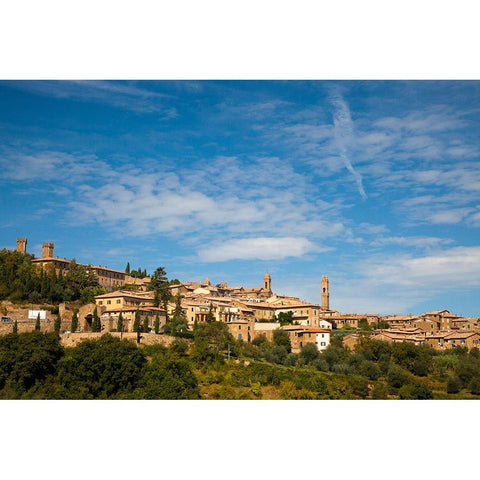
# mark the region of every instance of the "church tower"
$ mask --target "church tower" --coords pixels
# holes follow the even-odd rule
[[[211,286],[211,283],[209,277],[206,277],[205,281],[204,282],[205,285],[210,286]]]
[[[322,310],[329,310],[329,282],[328,277],[327,275],[323,275],[321,281],[321,306]]]
[[[271,292],[271,276],[267,273],[265,273],[263,281],[263,290],[269,292]]]
[[[16,251],[23,254],[26,254],[26,252],[27,238],[17,238],[16,243]]]

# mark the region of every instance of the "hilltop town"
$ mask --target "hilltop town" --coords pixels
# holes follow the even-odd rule
[[[404,342],[420,345],[424,344],[440,350],[463,346],[471,348],[480,346],[480,318],[464,318],[445,310],[426,312],[420,315],[382,315],[369,313],[342,313],[330,307],[330,288],[328,276],[324,275],[318,283],[320,303],[307,302],[296,297],[274,293],[271,275],[266,272],[260,287],[229,286],[223,281],[214,285],[207,277],[203,282],[191,281],[167,281],[166,277],[161,278],[163,301],[158,296],[158,289],[152,287],[152,277],[139,270],[133,274],[128,267],[124,272],[99,265],[83,265],[84,269],[102,293],[95,295],[82,305],[69,302],[59,302],[58,313],[61,320],[59,331],[67,344],[107,332],[115,332],[133,339],[156,342],[153,338],[160,333],[172,333],[170,323],[173,318],[183,320],[175,327],[186,334],[196,325],[210,321],[224,322],[235,339],[250,343],[261,336],[271,341],[276,330],[280,329],[288,333],[293,352],[300,352],[304,346],[311,343],[321,352],[330,345],[332,333],[341,334],[345,346],[353,350],[361,335],[368,335],[374,339],[393,343]],[[55,327],[56,309],[45,310],[39,305],[15,304],[3,301],[0,334],[11,333],[14,322],[18,331],[30,331],[36,328],[38,319],[42,331],[53,331]],[[45,275],[50,274],[57,278],[68,277],[73,261],[55,256],[53,242],[43,242],[41,258],[32,258],[32,264]],[[27,238],[17,238],[16,253],[27,256]],[[75,314],[77,320],[72,331],[72,320]],[[94,325],[96,316],[100,322],[98,328]],[[137,335],[141,329],[142,336]]]

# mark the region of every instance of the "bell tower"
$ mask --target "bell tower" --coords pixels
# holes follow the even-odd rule
[[[27,238],[17,238],[16,241],[16,251],[23,254],[26,254]]]
[[[323,275],[321,281],[321,306],[322,310],[329,310],[329,282],[328,277],[327,275]]]
[[[271,277],[269,273],[265,273],[263,281],[263,286],[262,288],[264,291],[271,292]]]
[[[43,242],[42,245],[42,258],[53,257],[54,247],[54,243],[50,242]]]

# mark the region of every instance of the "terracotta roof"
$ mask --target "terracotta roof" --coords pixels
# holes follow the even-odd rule
[[[54,257],[45,257],[41,258],[32,260],[32,262],[45,262],[56,261],[69,264],[70,262],[70,260]]]
[[[314,328],[309,328],[304,330],[304,333],[331,333],[331,330],[327,329],[318,328],[312,327]]]
[[[105,266],[95,265],[83,265],[87,268],[90,268],[94,270],[104,270],[116,273],[123,274],[121,275],[126,275],[125,272],[120,271],[109,268]]]
[[[144,299],[153,300],[153,292],[136,292],[121,290],[117,290],[119,291],[115,291],[95,296],[95,299],[111,298],[120,297],[126,297],[140,299]]]
[[[445,337],[443,337],[447,340],[454,339],[464,339],[469,337],[473,335],[480,335],[478,332],[472,332],[453,332],[449,334],[445,335]]]

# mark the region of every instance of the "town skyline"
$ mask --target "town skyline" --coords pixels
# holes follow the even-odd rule
[[[3,246],[13,250],[15,237],[29,237],[28,251],[40,258],[42,241],[54,241],[57,255],[86,263],[98,263],[123,272],[127,262],[151,273],[161,264],[170,278],[201,281],[208,276],[214,284],[225,280],[230,285],[256,285],[267,270],[272,276],[276,292],[319,303],[321,275],[328,274],[331,284],[331,305],[338,311],[404,314],[443,309],[467,316],[478,316],[478,300],[480,247],[476,238],[480,224],[479,195],[478,94],[479,82],[355,82],[235,82],[231,81],[175,82],[9,82],[0,83],[2,189],[0,195],[5,214],[1,237]]]

